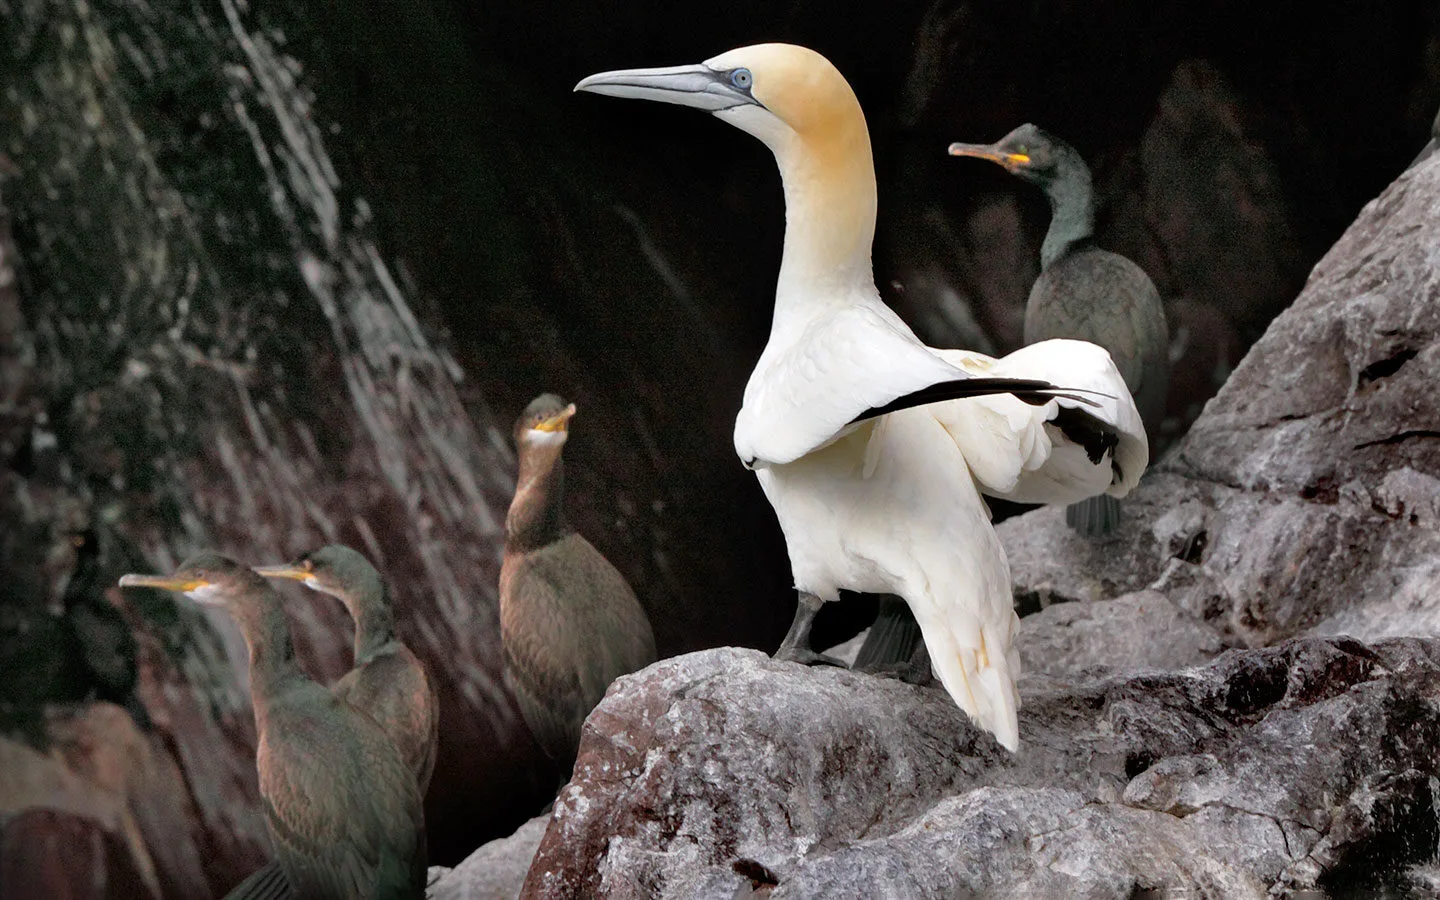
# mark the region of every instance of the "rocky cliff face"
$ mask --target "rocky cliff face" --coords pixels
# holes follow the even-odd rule
[[[1120,533],[1090,544],[1067,529],[1058,509],[1034,512],[1001,525],[1014,572],[1022,619],[1021,752],[1010,756],[955,709],[944,693],[832,670],[809,670],[730,650],[676,658],[619,682],[588,722],[574,781],[564,789],[525,885],[524,896],[846,897],[1055,896],[1128,897],[1173,889],[1227,897],[1259,897],[1301,890],[1423,890],[1440,843],[1440,763],[1440,547],[1435,515],[1440,479],[1440,409],[1434,389],[1440,369],[1440,159],[1407,171],[1373,203],[1315,269],[1300,297],[1268,329],[1188,434],[1137,490]]]
[[[464,396],[458,365],[412,306],[402,278],[368,235],[368,207],[340,184],[296,62],[278,50],[279,36],[229,1],[186,15],[151,17],[143,4],[22,4],[7,21],[6,147],[19,173],[4,186],[20,254],[16,348],[29,365],[6,414],[6,571],[15,572],[6,606],[39,623],[62,597],[69,530],[88,527],[108,536],[88,602],[106,607],[116,596],[105,589],[126,566],[163,571],[196,547],[215,546],[249,561],[290,558],[306,546],[342,540],[365,550],[390,579],[403,610],[401,633],[434,667],[447,722],[436,819],[454,793],[542,804],[547,776],[500,681],[494,581],[512,463],[503,436],[478,398]],[[251,784],[216,815],[254,817],[253,749],[216,739],[217,709],[245,720],[244,652],[230,627],[155,596],[136,599],[136,610],[172,656],[219,628],[229,652],[203,672],[183,670],[175,686],[199,716],[171,751],[191,782],[203,784],[214,759]],[[307,598],[291,606],[300,651],[317,675],[334,679],[348,668],[349,623],[337,605]],[[27,645],[23,621],[12,646]]]

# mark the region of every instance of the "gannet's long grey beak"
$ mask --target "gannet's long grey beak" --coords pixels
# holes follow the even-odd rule
[[[749,88],[736,86],[732,71],[718,71],[701,64],[681,66],[608,71],[589,76],[580,81],[573,89],[606,95],[650,100],[688,106],[711,112],[716,112],[744,105],[761,105],[750,93]]]

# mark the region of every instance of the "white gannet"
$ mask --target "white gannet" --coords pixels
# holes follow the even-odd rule
[[[1002,359],[926,347],[879,297],[870,267],[877,195],[868,132],[861,108],[846,80],[824,56],[793,44],[764,44],[732,50],[698,65],[605,72],[583,79],[575,90],[680,104],[705,110],[764,141],[778,159],[788,218],[770,337],[747,385],[734,432],[735,450],[753,468],[785,534],[801,609],[777,657],[817,661],[807,645],[810,623],[823,602],[837,600],[839,589],[897,594],[907,602],[920,625],[935,673],[957,704],[1009,749],[1018,747],[1016,624],[1008,564],[978,490],[1027,502],[1071,502],[1102,491],[1122,496],[1135,484],[1147,462],[1145,433],[1124,382],[1102,347],[1061,339],[1032,345]]]

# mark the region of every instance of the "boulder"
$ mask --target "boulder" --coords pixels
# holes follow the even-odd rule
[[[522,897],[730,897],[763,888],[778,897],[1135,896],[1137,892],[1199,889],[1211,896],[1263,897],[1267,892],[1368,885],[1434,855],[1439,836],[1433,804],[1440,800],[1440,702],[1440,640],[1392,639],[1369,645],[1353,640],[1310,638],[1259,650],[1231,650],[1205,666],[1166,672],[1043,675],[1022,682],[1021,752],[1011,756],[961,714],[942,691],[838,670],[780,664],[752,651],[722,649],[671,659],[620,681],[587,722],[574,780],[561,792]]]
[[[1146,669],[1166,669],[1201,664],[1226,648],[1220,630],[1184,611],[1159,591],[1144,590],[1103,601],[1054,604],[1024,620],[1018,645],[1022,672],[1060,676],[1090,668],[1123,671]]]

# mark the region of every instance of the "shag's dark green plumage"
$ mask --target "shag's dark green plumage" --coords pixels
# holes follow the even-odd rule
[[[1024,326],[1024,339],[1027,344],[1054,338],[1081,339],[1100,345],[1108,351],[1134,397],[1152,445],[1163,418],[1168,377],[1169,336],[1162,301],[1151,279],[1130,259],[1097,247],[1093,240],[1095,208],[1090,171],[1082,157],[1069,145],[1032,124],[1025,124],[992,145],[952,144],[951,155],[977,156],[998,163],[1014,175],[1041,187],[1050,201],[1053,216],[1041,250],[1042,272],[1029,293]],[[1097,535],[1112,531],[1119,519],[1119,501],[1105,494],[1068,507],[1066,521],[1083,533]]]
[[[296,579],[311,588],[342,600],[355,623],[353,669],[331,687],[337,696],[371,716],[388,735],[414,773],[422,798],[427,790],[434,767],[438,743],[439,709],[433,685],[422,661],[398,638],[388,589],[376,569],[358,552],[344,545],[329,545],[304,555],[289,565],[256,567],[263,576]]]
[[[201,553],[187,560],[172,577],[125,576],[122,586],[149,586],[181,592],[198,601],[222,605],[236,621],[249,647],[251,691],[258,735],[257,766],[263,805],[278,864],[297,897],[324,900],[389,898],[411,900],[423,897],[426,880],[426,851],[421,801],[413,775],[376,722],[310,679],[299,669],[280,598],[263,577],[219,554]]]
[[[516,493],[507,515],[505,548],[500,581],[500,605],[505,678],[534,737],[565,774],[573,767],[583,722],[615,678],[642,668],[656,659],[655,641],[648,618],[625,579],[586,539],[566,526],[563,511],[563,468],[561,454],[574,408],[548,393],[533,401],[515,424],[515,436],[520,465]]]

